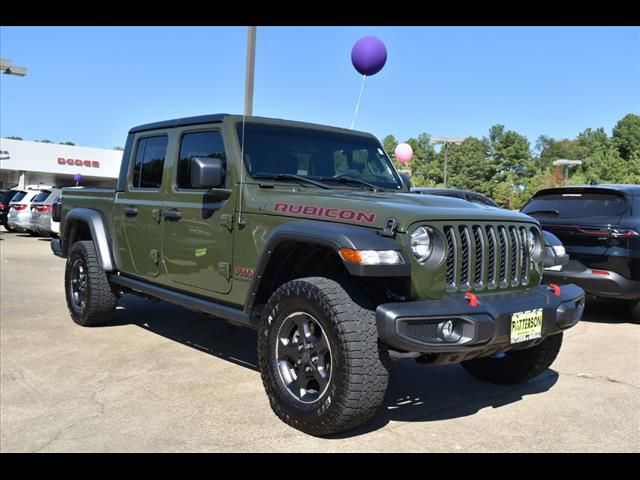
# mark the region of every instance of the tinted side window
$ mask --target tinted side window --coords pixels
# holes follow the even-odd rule
[[[187,133],[182,137],[178,164],[176,184],[178,188],[185,189],[195,188],[191,186],[191,159],[196,157],[203,158],[218,158],[224,161],[226,160],[225,152],[221,134],[219,131],[210,131],[206,132],[199,132]]]
[[[133,188],[151,188],[155,189],[159,188],[161,184],[167,145],[167,136],[140,138],[137,145],[132,184]]]

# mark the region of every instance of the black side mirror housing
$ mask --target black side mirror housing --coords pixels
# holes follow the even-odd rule
[[[409,175],[408,175],[404,173],[400,173],[400,176],[403,182],[409,191],[412,186],[412,183],[410,178]]]
[[[52,220],[56,222],[60,222],[61,218],[62,210],[62,204],[60,199],[56,201],[55,201],[52,206]]]
[[[191,170],[190,175],[191,185],[193,188],[206,189],[219,188],[223,186],[225,179],[225,169],[224,160],[217,158],[205,158],[195,157],[191,159]]]

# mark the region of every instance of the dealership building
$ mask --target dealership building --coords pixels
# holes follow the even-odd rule
[[[11,188],[15,186],[24,189],[27,185],[70,186],[76,185],[87,186],[115,187],[119,172],[123,152],[119,150],[114,150],[36,142],[0,138],[0,188]]]

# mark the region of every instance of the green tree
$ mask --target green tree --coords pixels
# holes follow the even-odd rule
[[[113,150],[123,151],[124,150],[123,147],[119,146],[115,146],[114,148],[113,146]]]
[[[628,160],[632,159],[635,155],[640,155],[640,116],[630,113],[617,122],[613,129],[612,136],[614,144],[618,150],[621,158]]]
[[[75,143],[70,141],[65,141],[67,142],[60,142],[61,145],[64,145],[75,146]]]
[[[35,140],[36,142],[43,143],[47,143],[49,144],[54,143],[54,142],[48,139],[43,139],[41,140]]]
[[[6,139],[19,140],[23,140],[23,138],[19,136],[9,136],[5,138],[8,138]]]

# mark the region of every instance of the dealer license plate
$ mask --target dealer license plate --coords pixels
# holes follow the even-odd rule
[[[543,310],[541,309],[527,311],[514,313],[513,312],[511,319],[511,330],[510,343],[512,344],[526,341],[541,337],[542,329]]]

